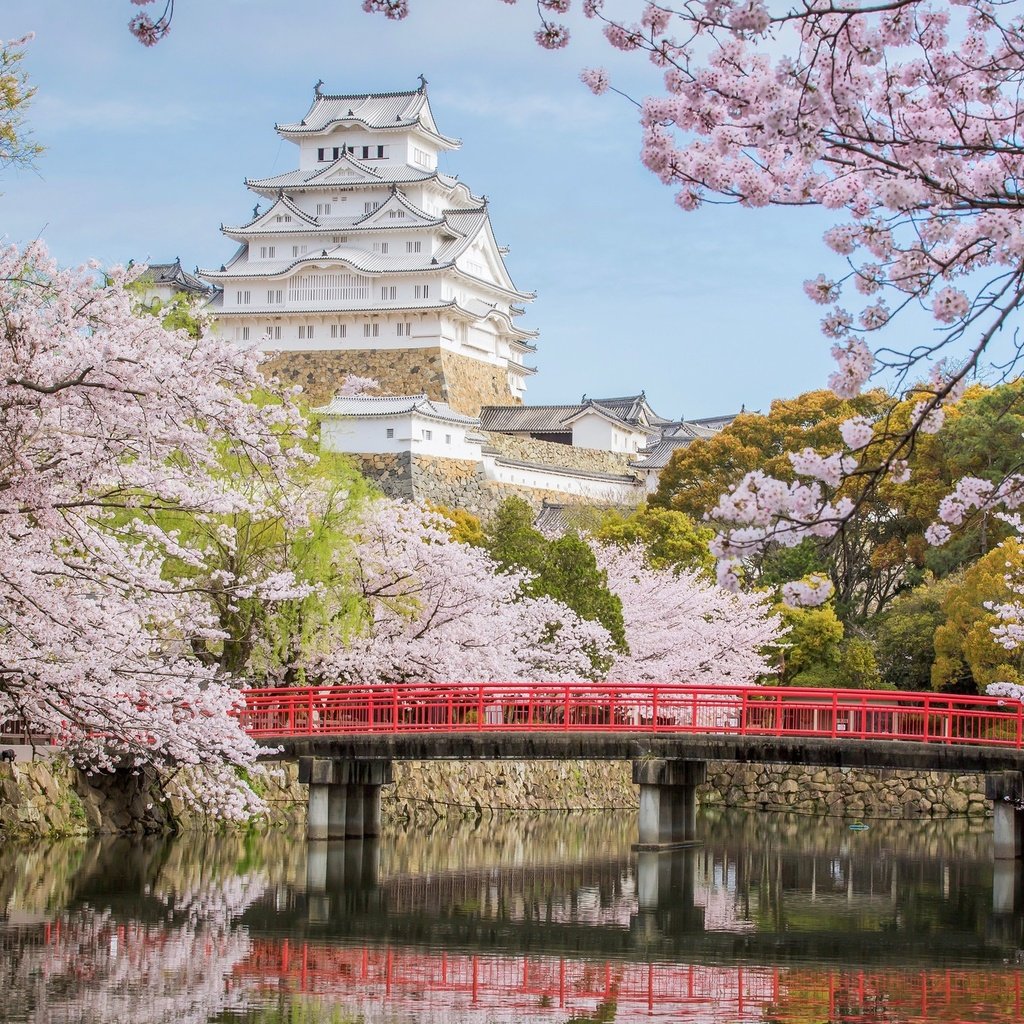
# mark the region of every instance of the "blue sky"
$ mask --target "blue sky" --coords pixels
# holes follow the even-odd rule
[[[294,146],[277,138],[272,124],[302,117],[319,78],[332,93],[413,89],[421,72],[428,78],[432,108],[441,130],[464,141],[441,165],[490,199],[496,238],[512,248],[507,263],[518,286],[539,293],[524,322],[541,331],[528,401],[555,402],[644,390],[662,415],[693,417],[767,407],[771,400],[823,385],[831,366],[826,342],[817,331],[820,311],[804,298],[802,281],[834,266],[819,238],[831,219],[820,211],[755,211],[720,206],[683,214],[669,191],[641,166],[635,108],[617,96],[594,97],[577,79],[582,66],[606,65],[615,83],[637,96],[659,91],[659,75],[641,59],[614,53],[596,32],[578,36],[564,52],[544,52],[533,43],[534,5],[507,6],[492,0],[412,0],[413,14],[402,24],[363,14],[357,0],[311,5],[280,4],[279,0],[178,0],[173,32],[158,47],[146,51],[127,33],[126,22],[136,10],[127,0],[4,0],[3,37],[37,33],[24,63],[39,91],[28,116],[35,140],[46,148],[34,169],[0,173],[0,225],[10,240],[22,243],[41,235],[60,262],[182,259],[186,267],[220,265],[235,249],[219,232],[219,224],[247,221],[256,198],[243,187],[244,177],[265,177],[295,167]]]

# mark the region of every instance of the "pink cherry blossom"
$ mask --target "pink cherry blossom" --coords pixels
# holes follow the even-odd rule
[[[598,68],[588,68],[581,71],[580,78],[595,95],[600,95],[606,92],[609,86],[609,82],[607,73],[604,69]]]
[[[195,656],[194,646],[224,637],[198,578],[212,572],[203,549],[193,546],[172,524],[230,513],[261,516],[267,488],[252,492],[221,471],[224,455],[253,466],[265,484],[286,478],[301,449],[289,455],[281,441],[300,436],[301,419],[287,402],[257,406],[247,398],[266,384],[258,373],[259,356],[206,333],[195,339],[163,328],[153,317],[135,317],[124,268],[110,268],[108,285],[98,285],[92,270],[61,271],[36,243],[23,251],[11,246],[0,254],[0,308],[5,326],[0,353],[0,584],[6,627],[0,633],[0,719],[16,718],[57,741],[79,764],[101,772],[120,767],[177,771],[183,797],[224,817],[243,818],[261,804],[235,769],[254,771],[258,749],[229,715],[238,700],[237,683]],[[286,592],[288,580],[279,573],[240,579],[221,571],[217,584],[222,594]]]

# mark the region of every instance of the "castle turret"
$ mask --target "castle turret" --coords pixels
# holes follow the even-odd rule
[[[413,92],[329,96],[316,87],[313,102],[301,122],[276,125],[277,134],[298,147],[298,169],[268,178],[246,180],[246,186],[261,199],[247,224],[222,227],[223,234],[239,243],[236,253],[221,269],[200,272],[221,290],[212,307],[224,335],[280,353],[270,366],[283,380],[302,384],[313,402],[328,400],[349,373],[376,378],[385,394],[424,394],[474,416],[482,405],[521,402],[531,370],[524,362],[536,333],[516,326],[522,303],[535,297],[516,288],[504,264],[505,251],[494,239],[486,201],[457,179],[438,170],[438,155],[461,145],[436,128],[424,82]]]

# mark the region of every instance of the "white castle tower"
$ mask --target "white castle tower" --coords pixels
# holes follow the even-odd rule
[[[221,227],[224,234],[240,243],[236,254],[219,270],[201,270],[200,275],[221,289],[211,307],[225,336],[280,352],[271,367],[284,380],[303,384],[312,402],[329,400],[345,375],[376,377],[386,394],[425,394],[471,416],[482,406],[521,402],[530,368],[523,361],[537,333],[515,326],[521,303],[535,296],[516,289],[503,262],[506,251],[494,240],[486,200],[437,167],[439,155],[461,144],[437,130],[423,77],[416,91],[380,94],[328,95],[317,85],[312,105],[300,122],[275,126],[280,137],[298,146],[298,169],[245,183],[261,200],[248,224]]]

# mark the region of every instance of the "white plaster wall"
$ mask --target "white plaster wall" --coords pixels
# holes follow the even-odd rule
[[[644,488],[642,483],[605,481],[576,476],[569,472],[564,473],[531,467],[510,466],[500,462],[492,456],[483,454],[484,478],[500,483],[546,490],[551,490],[601,503],[627,503],[639,501],[643,496]]]
[[[649,441],[647,434],[632,430],[625,426],[617,426],[601,416],[594,414],[584,414],[572,424],[573,446],[603,450],[635,453]]]
[[[470,460],[480,460],[480,443],[466,441],[467,428],[460,425],[443,423],[412,414],[368,418],[348,417],[326,417],[321,421],[320,446],[327,451],[351,454],[390,454],[411,451],[418,455]],[[393,431],[393,437],[386,436],[389,429]]]

